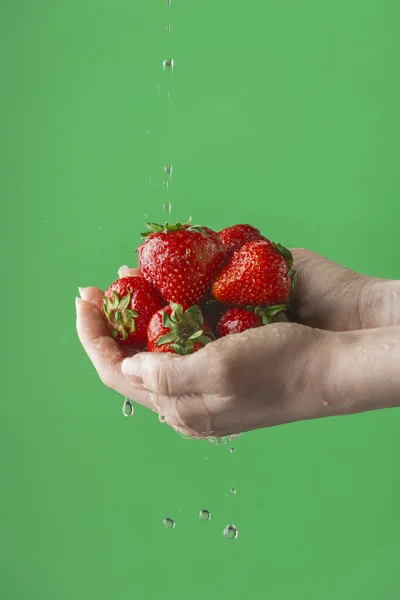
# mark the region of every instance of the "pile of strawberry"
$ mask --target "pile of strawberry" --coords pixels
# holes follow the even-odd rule
[[[147,224],[149,231],[142,235],[143,241],[138,249],[139,261],[142,277],[124,277],[114,282],[104,294],[103,312],[112,336],[121,343],[155,352],[169,352],[183,355],[193,353],[219,337],[276,322],[289,320],[286,307],[296,282],[292,253],[284,247],[265,238],[259,230],[249,225],[237,225],[224,229],[218,233],[206,227],[189,224]]]

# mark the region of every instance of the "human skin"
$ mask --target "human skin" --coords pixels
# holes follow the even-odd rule
[[[104,384],[130,399],[164,415],[168,424],[185,434],[199,437],[222,436],[296,421],[349,414],[398,406],[400,402],[400,282],[372,278],[356,273],[307,250],[295,249],[293,253],[298,276],[298,285],[292,301],[292,308],[299,323],[277,323],[220,339],[189,357],[155,353],[134,354],[133,350],[122,348],[109,335],[100,310],[103,291],[92,287],[80,290],[82,299],[77,299],[77,329],[81,342]],[[118,275],[140,275],[139,270],[122,267]]]

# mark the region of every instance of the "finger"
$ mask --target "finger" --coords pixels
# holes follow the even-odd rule
[[[140,269],[136,268],[129,268],[128,266],[124,265],[119,268],[118,273],[119,278],[121,278],[131,276],[133,277],[138,276],[142,276]]]
[[[121,372],[121,364],[125,357],[124,352],[119,344],[110,336],[101,311],[94,303],[77,298],[76,302],[77,318],[77,330],[80,341],[93,364],[100,378],[105,385],[113,389],[124,396],[128,397],[141,404],[148,407],[153,407],[149,394],[142,386],[133,385],[132,380]]]
[[[82,299],[93,304],[99,308],[101,308],[103,302],[104,292],[100,289],[96,287],[88,287],[84,288],[78,288]]]
[[[294,263],[297,273],[297,284],[291,301],[291,305],[299,321],[304,324],[325,329],[339,330],[356,329],[361,326],[360,317],[360,296],[363,288],[370,279],[306,249],[293,249]]]
[[[207,347],[191,355],[183,356],[151,352],[139,354],[131,358],[125,359],[122,364],[122,372],[130,376],[135,383],[141,385],[154,394],[167,397],[206,392],[211,381],[213,370],[208,359],[210,355]],[[213,346],[219,343],[214,341]]]

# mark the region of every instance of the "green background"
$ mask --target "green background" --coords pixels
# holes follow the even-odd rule
[[[0,186],[2,265],[2,386],[0,412],[0,596],[6,600],[205,598],[300,600],[400,599],[399,449],[400,414],[397,410],[292,425],[245,434],[233,444],[236,450],[183,440],[140,406],[131,420],[122,418],[122,398],[102,385],[76,338],[74,300],[79,285],[108,286],[121,264],[135,265],[135,249],[145,219],[164,220],[163,201],[172,202],[172,220],[189,218],[218,229],[238,221],[258,225],[266,235],[287,245],[308,247],[360,271],[382,277],[400,278],[397,254],[399,217],[400,2],[396,0],[235,0],[172,0],[171,9],[164,0],[1,0],[0,5]],[[228,542],[221,533],[228,522],[240,528],[237,540]],[[174,165],[168,195],[163,188],[164,164]],[[174,73],[163,72],[162,59],[175,58]],[[201,522],[197,516],[204,507],[212,512],[211,522]],[[176,519],[174,531],[163,528],[164,516]]]

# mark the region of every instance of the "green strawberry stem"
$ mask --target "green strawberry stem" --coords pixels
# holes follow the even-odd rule
[[[172,311],[170,315],[164,310],[162,314],[162,323],[164,328],[169,330],[169,332],[160,337],[155,344],[159,346],[171,343],[171,348],[178,354],[183,355],[192,354],[195,344],[200,344],[204,346],[215,339],[214,335],[210,331],[203,332],[203,317],[200,307],[195,305],[185,311],[180,304],[172,302],[170,304]]]
[[[256,307],[254,312],[260,316],[262,320],[263,325],[267,325],[276,322],[287,322],[286,312],[287,308],[285,304],[277,305],[266,307],[260,306]]]
[[[174,232],[179,231],[183,229],[188,229],[192,231],[197,231],[206,234],[205,230],[201,225],[196,225],[190,226],[191,218],[186,222],[182,224],[180,222],[173,224],[167,222],[163,225],[155,223],[146,223],[146,227],[147,227],[149,231],[140,233],[141,237],[144,241],[151,233],[161,233]]]
[[[125,341],[128,337],[128,336],[136,331],[136,325],[135,320],[138,316],[138,312],[128,309],[131,301],[131,295],[129,291],[126,296],[121,299],[116,291],[113,291],[113,299],[111,300],[107,297],[103,298],[102,310],[111,328],[111,337]]]

